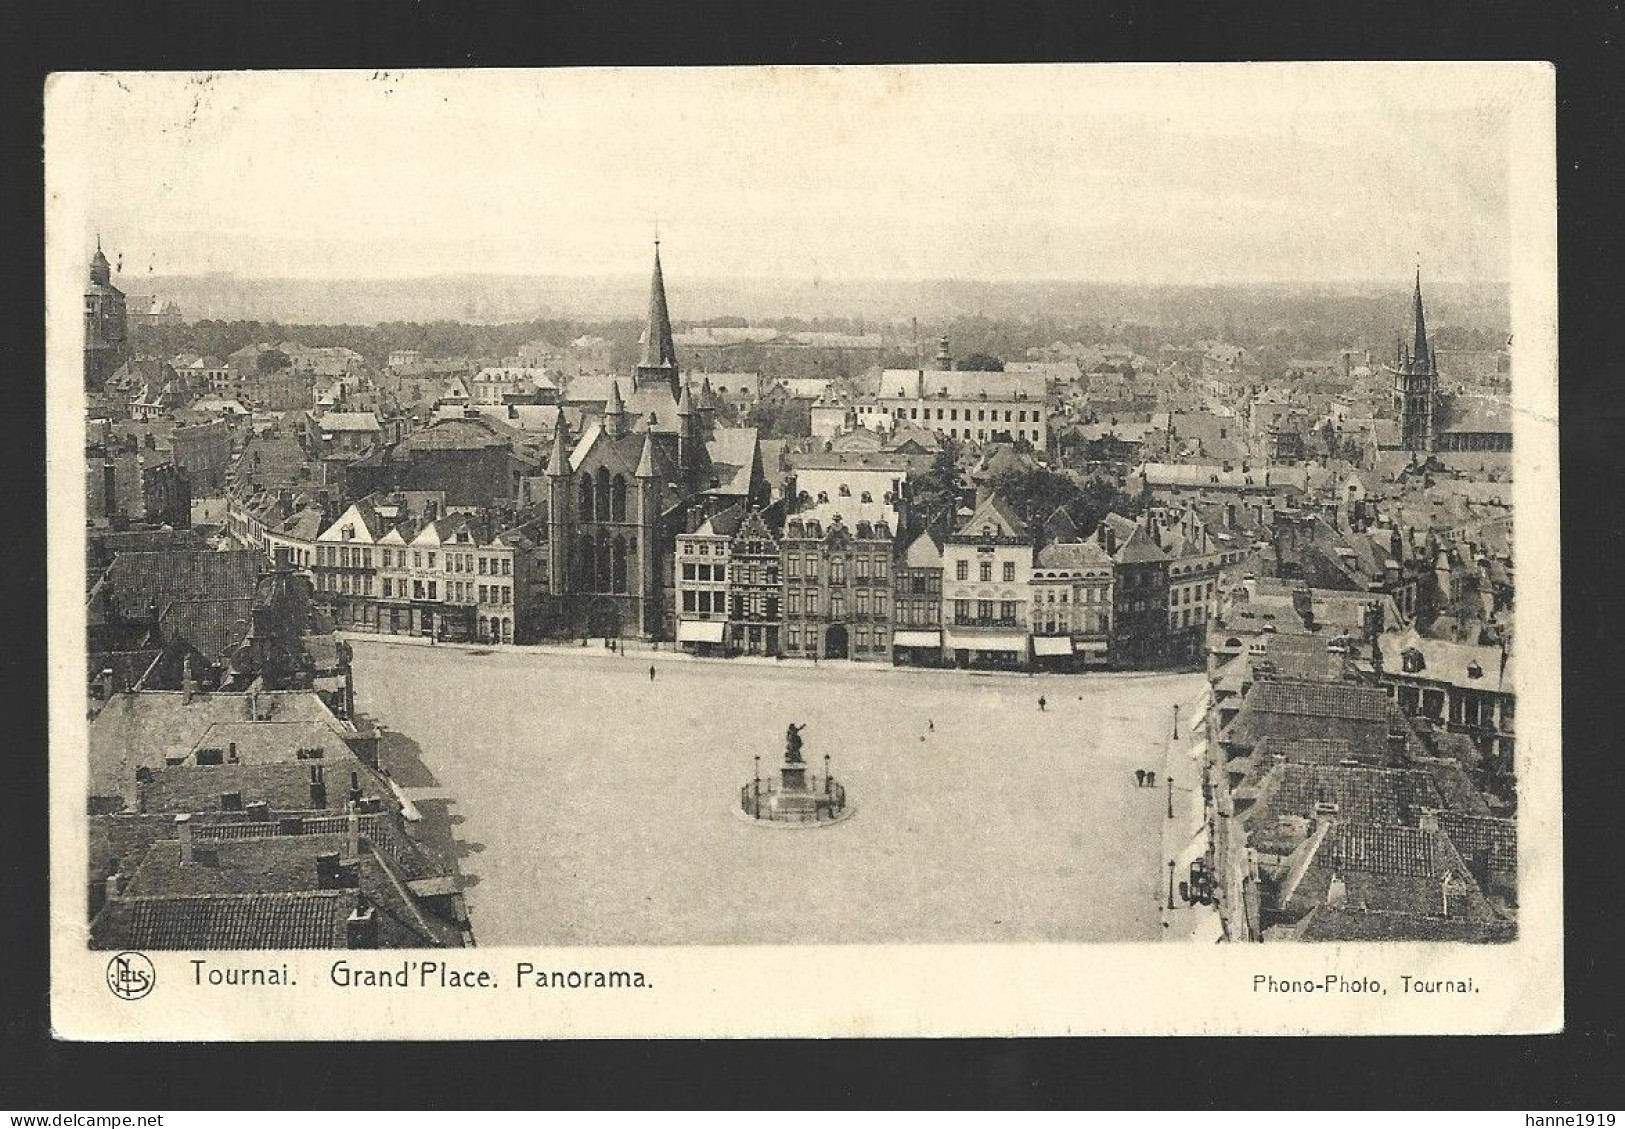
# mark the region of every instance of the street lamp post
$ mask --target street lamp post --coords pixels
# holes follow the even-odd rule
[[[1173,777],[1167,776],[1167,816],[1170,820],[1174,818],[1173,796],[1174,786]]]
[[[1176,702],[1173,707],[1173,739],[1177,741],[1179,736],[1178,722],[1179,718],[1179,706]]]
[[[1168,863],[1168,882],[1167,909],[1172,911],[1175,907],[1174,894],[1174,883],[1175,861],[1170,859]]]

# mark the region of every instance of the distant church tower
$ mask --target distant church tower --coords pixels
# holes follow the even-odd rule
[[[122,291],[112,285],[110,264],[101,250],[99,237],[96,250],[90,262],[89,284],[85,293],[84,330],[84,377],[86,390],[93,391],[101,389],[107,380],[128,358],[126,298]]]
[[[678,365],[664,287],[658,239],[655,240],[655,254],[646,327],[643,335],[641,355],[634,372],[635,388],[663,382],[669,386],[675,399],[681,394]]]
[[[1413,298],[1413,340],[1408,350],[1402,340],[1396,340],[1395,363],[1387,368],[1392,378],[1393,407],[1401,426],[1401,440],[1405,449],[1426,454],[1434,449],[1438,400],[1438,376],[1437,359],[1428,342],[1418,269]]]

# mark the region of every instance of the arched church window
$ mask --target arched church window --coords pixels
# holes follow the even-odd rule
[[[612,507],[611,502],[610,475],[606,468],[601,467],[597,473],[597,496],[598,520],[603,521],[611,520]]]
[[[611,545],[607,534],[600,533],[597,545],[596,575],[597,579],[596,591],[611,591],[613,577],[612,572],[613,568],[612,564]]]
[[[613,544],[612,556],[613,582],[613,591],[617,593],[625,593],[629,591],[628,584],[628,557],[627,546],[623,538],[616,537]]]
[[[626,521],[627,484],[624,476],[617,474],[614,478],[611,486],[610,503],[610,516],[613,521]]]
[[[583,478],[580,483],[579,490],[578,519],[582,521],[593,521],[595,512],[593,483],[590,478]]]

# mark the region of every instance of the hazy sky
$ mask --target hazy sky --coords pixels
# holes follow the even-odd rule
[[[1408,275],[1419,254],[1428,276],[1453,281],[1499,281],[1508,275],[1508,111],[1528,71],[1469,66],[1225,66],[896,68],[225,74],[93,76],[52,89],[66,134],[78,128],[99,158],[84,170],[86,240],[99,228],[108,251],[123,251],[126,271],[313,277],[408,276],[447,273],[621,274],[646,270],[653,223],[658,216],[668,270],[696,277],[1060,279],[1165,282],[1385,280]]]

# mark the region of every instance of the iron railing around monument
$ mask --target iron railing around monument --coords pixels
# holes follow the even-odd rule
[[[777,782],[769,778],[743,784],[740,794],[740,809],[745,815],[758,820],[807,823],[833,820],[843,815],[847,801],[844,786],[832,776],[815,776],[808,777],[808,787],[815,800],[814,807],[809,811],[773,811],[771,804],[772,797],[781,790]]]

